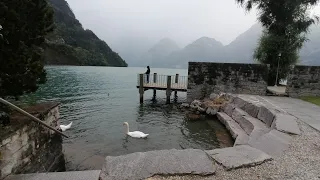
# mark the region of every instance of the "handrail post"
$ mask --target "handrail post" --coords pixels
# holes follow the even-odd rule
[[[166,103],[170,104],[168,103],[170,103],[171,91],[171,76],[169,76],[171,75],[167,76],[167,84],[166,99]]]
[[[180,74],[176,74],[175,79],[175,83],[178,83],[179,75]]]
[[[140,104],[143,104],[143,99],[144,89],[143,85],[144,87],[144,74],[140,74],[139,80],[140,78],[139,82],[140,80],[139,84],[139,88],[140,100]]]
[[[14,109],[20,113],[28,117],[33,121],[39,123],[44,126],[54,131],[60,135],[64,136],[64,137],[68,138],[69,137],[58,130],[48,125],[39,119],[25,111],[11,103],[1,98],[0,97],[0,102]]]
[[[154,77],[153,80],[155,84],[157,81],[157,73],[154,73]]]

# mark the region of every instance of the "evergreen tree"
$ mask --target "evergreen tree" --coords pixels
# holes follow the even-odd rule
[[[53,11],[46,1],[47,0],[2,0],[0,3],[0,24],[2,27],[0,30],[1,37],[0,38],[0,97],[6,97],[11,96],[16,98],[22,94],[37,91],[38,85],[45,82],[45,75],[43,53],[43,47],[46,35],[54,29],[53,20]]]

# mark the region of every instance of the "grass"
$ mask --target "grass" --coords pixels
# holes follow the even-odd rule
[[[317,105],[320,106],[320,97],[310,96],[306,96],[308,97],[302,97],[301,99],[303,100]]]

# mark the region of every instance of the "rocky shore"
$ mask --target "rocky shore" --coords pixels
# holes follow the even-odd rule
[[[219,95],[214,93],[212,93],[209,97],[204,99],[205,100],[194,100],[192,103],[188,104],[189,103],[184,103],[180,105],[180,108],[188,111],[187,116],[189,120],[195,120],[204,119],[205,116],[214,116],[228,103],[229,99],[228,95],[223,93]]]

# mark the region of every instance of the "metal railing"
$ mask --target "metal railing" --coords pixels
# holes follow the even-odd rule
[[[14,109],[20,113],[28,117],[33,121],[40,124],[41,125],[54,131],[60,135],[64,136],[64,137],[68,138],[69,137],[58,130],[48,125],[39,119],[25,111],[11,103],[1,98],[0,97],[0,102],[12,108],[13,109]]]
[[[167,87],[169,78],[170,76],[171,83],[170,83],[172,88],[185,89],[187,88],[188,80],[188,76],[180,76],[179,74],[173,75],[159,75],[155,73],[154,74],[146,75],[148,74],[143,74],[143,86],[146,87]],[[140,86],[140,78],[141,74],[138,74],[137,77],[137,86]]]

